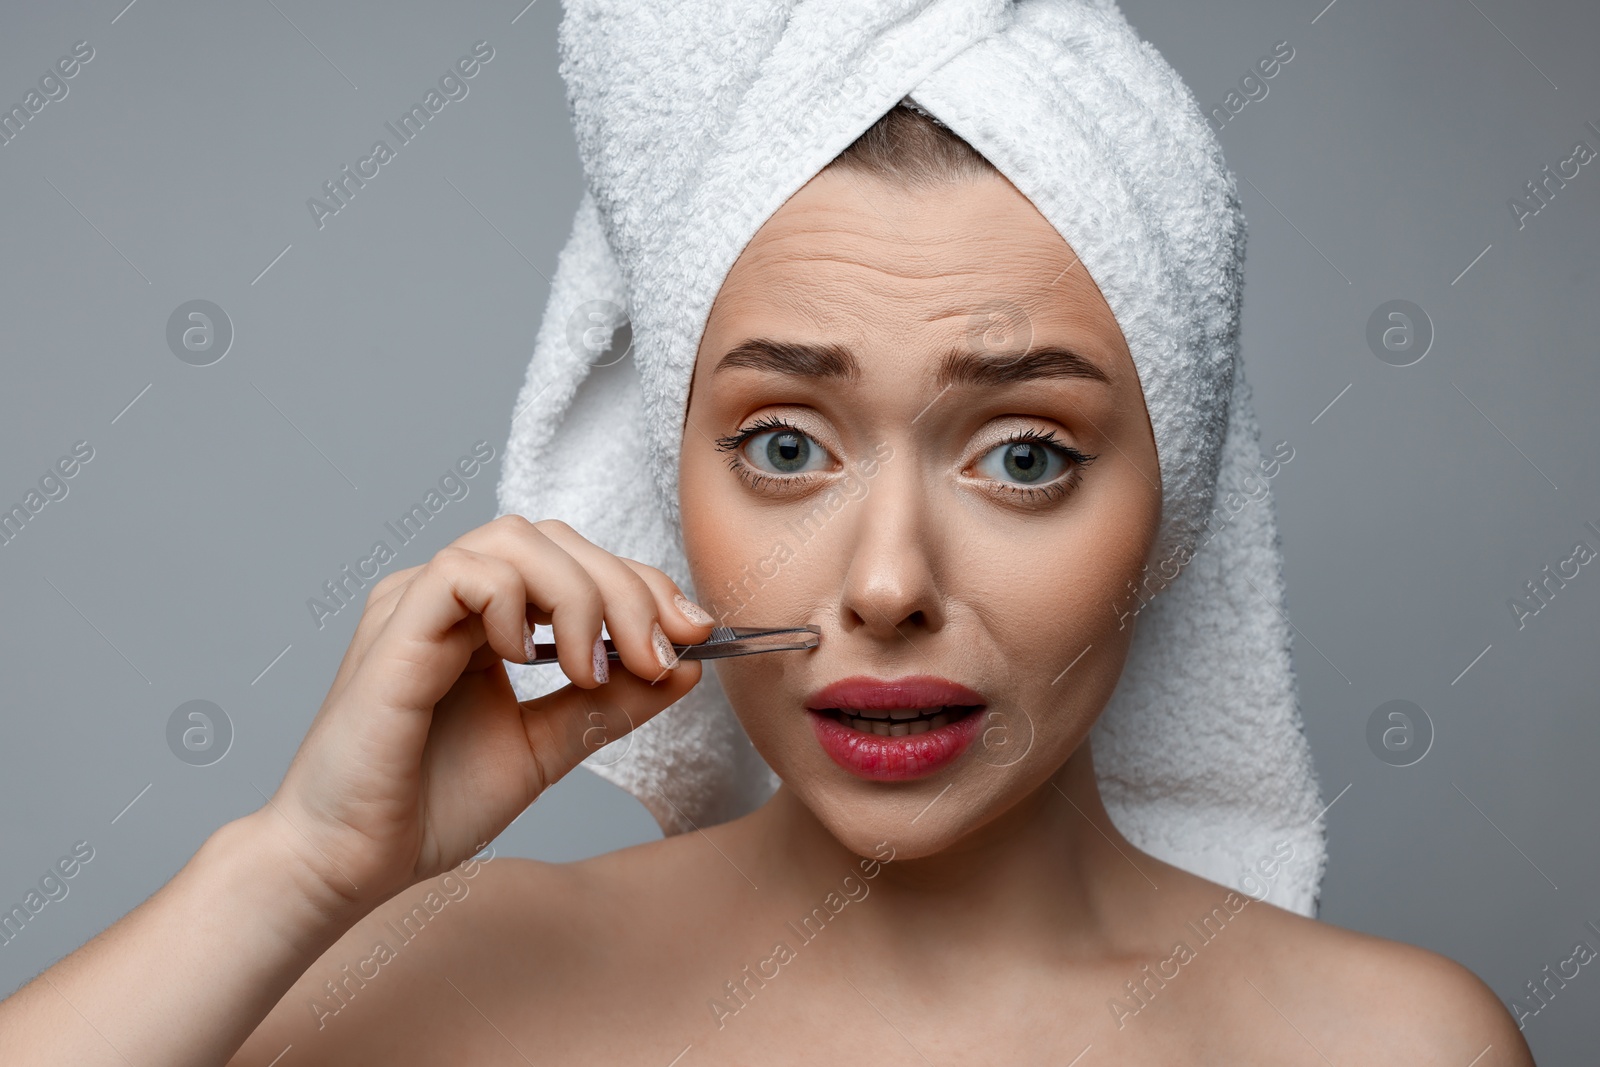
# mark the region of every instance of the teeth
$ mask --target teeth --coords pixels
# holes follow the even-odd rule
[[[943,711],[944,707],[925,707],[923,708],[895,708],[882,710],[870,715],[863,713],[859,715],[852,715],[846,711],[840,711],[841,715],[873,721],[880,721],[890,722],[915,719],[921,717],[930,717],[935,713]]]
[[[922,733],[948,725],[956,717],[948,713],[941,712],[930,719],[913,721],[895,721],[880,719],[869,719],[841,715],[840,721],[854,730],[879,736],[908,736]]]

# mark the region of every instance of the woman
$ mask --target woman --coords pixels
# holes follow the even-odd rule
[[[1091,271],[1028,197],[949,130],[912,106],[897,106],[762,222],[718,287],[695,353],[676,464],[682,547],[702,608],[664,570],[606,550],[557,517],[502,517],[375,587],[324,705],[270,804],[219,829],[170,883],[118,924],[0,1005],[0,1050],[7,1062],[230,1064],[653,1062],[1419,1063],[1509,1065],[1533,1062],[1503,1006],[1469,971],[1435,954],[1320,924],[1158,859],[1121,833],[1103,801],[1088,736],[1118,687],[1141,613],[1117,610],[1162,538],[1171,489],[1129,339]],[[619,742],[702,683],[702,664],[674,659],[670,645],[706,640],[713,625],[796,621],[820,628],[817,649],[722,660],[715,673],[752,744],[783,784],[748,815],[571,865],[473,855],[603,740]],[[523,661],[530,622],[552,625],[566,687],[520,703],[504,663]],[[1027,351],[961,349],[995,305],[1026,309]],[[726,594],[807,514],[805,552],[770,567],[751,597]],[[815,500],[845,484],[866,487],[819,515]],[[992,724],[1027,748],[996,754]],[[600,653],[602,622],[620,654],[615,668]]]

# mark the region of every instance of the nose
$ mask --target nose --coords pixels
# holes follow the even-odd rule
[[[937,576],[942,543],[937,514],[923,490],[913,464],[907,459],[888,461],[879,471],[866,494],[855,503],[857,513],[839,550],[848,554],[839,604],[841,632],[865,634],[888,645],[907,639],[918,642],[918,632],[935,633],[945,624],[943,596]]]

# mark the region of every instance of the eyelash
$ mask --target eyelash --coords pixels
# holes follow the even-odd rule
[[[1067,474],[1042,487],[1029,487],[1000,483],[1000,489],[1019,499],[1042,503],[1060,499],[1080,484],[1082,470],[1096,459],[1097,455],[1084,453],[1058,438],[1053,431],[1026,429],[995,443],[986,451],[985,456],[997,448],[1017,443],[1034,443],[1055,449],[1072,464]],[[766,490],[773,483],[792,483],[810,480],[807,475],[773,476],[752,468],[741,456],[742,447],[749,439],[762,433],[781,430],[788,431],[810,438],[804,431],[769,414],[731,435],[715,439],[715,447],[729,454],[728,462],[731,469],[755,489]]]
[[[802,434],[801,430],[771,415],[767,415],[733,434],[715,439],[714,444],[720,450],[728,453],[728,466],[745,482],[757,490],[768,491],[778,482],[787,482],[791,484],[811,480],[807,475],[794,475],[785,477],[773,476],[757,470],[744,461],[741,454],[743,445],[751,438],[761,433],[777,430],[786,430]]]
[[[1017,443],[1033,443],[1057,450],[1066,457],[1070,465],[1067,473],[1044,486],[1028,487],[1004,483],[998,483],[1001,489],[1019,499],[1048,502],[1063,498],[1080,484],[1083,470],[1096,459],[1096,455],[1086,454],[1057,438],[1053,431],[1041,432],[1028,428],[996,443],[986,451],[986,456],[996,448]]]

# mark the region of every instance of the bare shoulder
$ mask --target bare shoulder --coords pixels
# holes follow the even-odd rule
[[[1432,1064],[1481,1067],[1533,1067],[1532,1056],[1508,1010],[1488,986],[1467,967],[1439,953],[1310,919],[1266,903],[1252,901],[1248,957],[1260,966],[1254,982],[1258,998],[1286,1024],[1301,1032],[1301,1038],[1330,1059],[1371,1064]]]
[[[400,1065],[438,1062],[445,1048],[458,1053],[476,1047],[483,1039],[482,1005],[503,998],[503,980],[527,981],[517,961],[536,957],[543,965],[534,974],[561,975],[587,932],[583,927],[588,876],[582,865],[547,863],[513,856],[474,860],[402,891],[356,923],[300,976],[229,1062],[229,1067],[266,1067],[292,1046],[296,1063],[307,1065],[382,1062]]]
[[[682,835],[632,846],[581,861],[559,864],[503,855],[470,863],[401,892],[359,921],[305,971],[231,1060],[228,1067],[267,1067],[292,1045],[296,1063],[309,1067],[376,1061],[394,1065],[492,1061],[507,1054],[507,1040],[525,1054],[536,1047],[558,1060],[561,1049],[578,1057],[588,1036],[567,1032],[596,1014],[595,988],[620,993],[631,981],[646,989],[679,962],[672,952],[689,902],[701,902],[694,873],[706,865]]]

